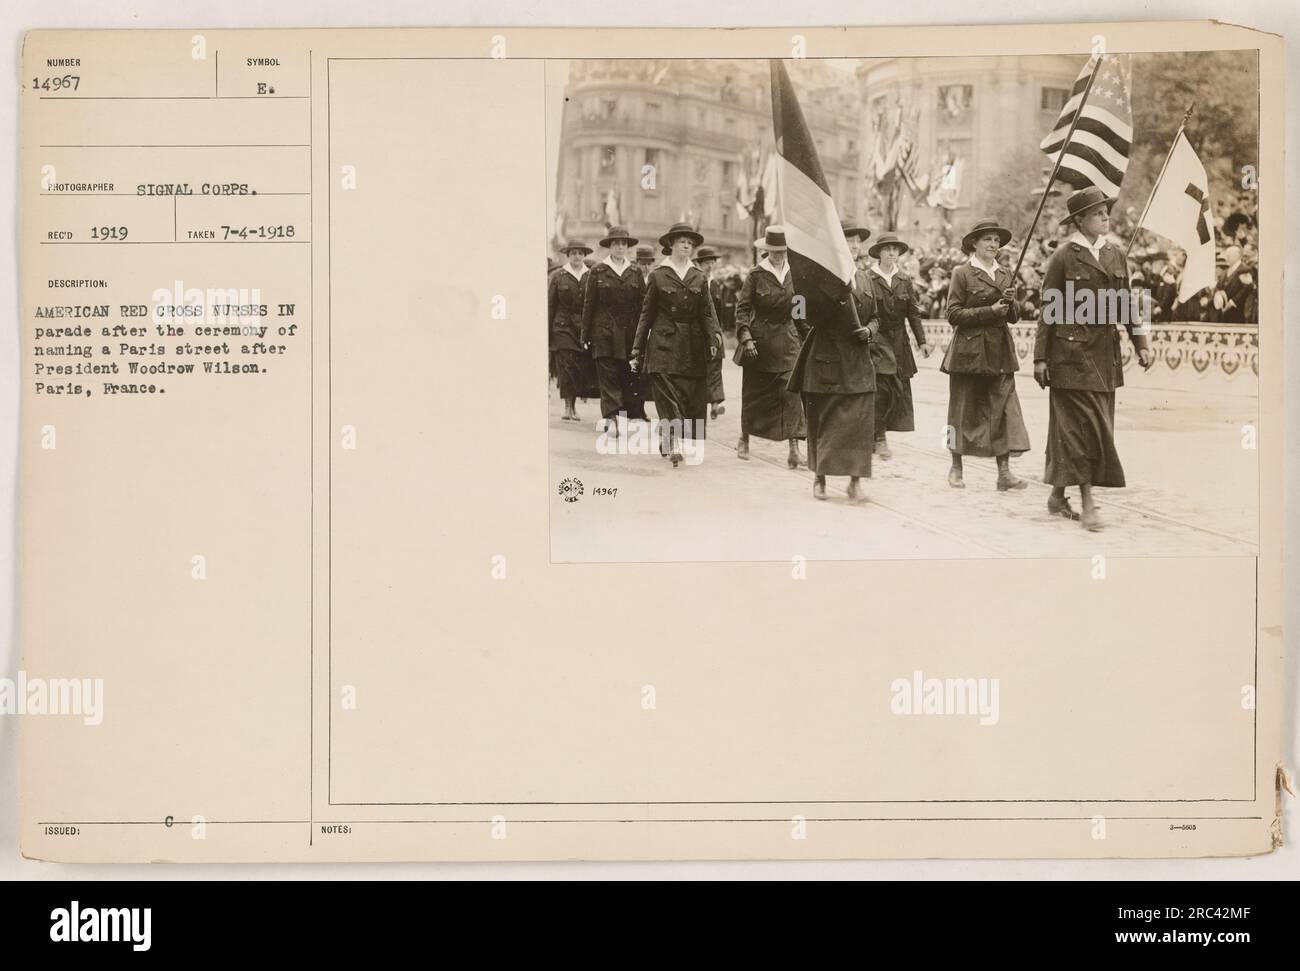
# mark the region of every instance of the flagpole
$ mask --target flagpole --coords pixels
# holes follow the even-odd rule
[[[1127,258],[1141,230],[1154,196],[1162,181],[1173,153],[1195,106],[1194,99],[1186,109],[1179,127],[1171,143],[1170,147],[1159,174],[1153,186],[1138,222],[1129,240],[1124,254],[1127,266]]]
[[[1101,68],[1103,55],[1097,55],[1095,66],[1089,76],[1072,120],[1044,189],[1034,218],[1028,230],[1012,276],[1013,283],[1019,279],[1020,270],[1035,229],[1045,206],[1046,201],[1060,169],[1067,149],[1080,120],[1094,81]]]

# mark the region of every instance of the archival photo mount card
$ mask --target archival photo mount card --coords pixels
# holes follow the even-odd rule
[[[22,118],[21,672],[0,699],[23,714],[23,854],[68,862],[973,857],[1192,857],[1264,854],[1281,844],[1283,313],[1282,43],[1276,36],[1215,23],[1189,22],[964,28],[36,31],[25,37]]]

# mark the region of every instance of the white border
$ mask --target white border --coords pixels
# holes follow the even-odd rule
[[[188,28],[464,26],[790,26],[794,8],[780,0],[751,0],[722,9],[693,0],[659,0],[631,5],[590,0],[555,0],[540,10],[534,0],[447,0],[435,6],[415,0],[374,0],[363,8],[351,0],[281,0],[273,6],[242,0],[113,0],[92,5],[80,0],[8,0],[0,59],[9,82],[7,96],[0,100],[0,123],[9,178],[0,181],[0,208],[7,224],[0,240],[0,472],[0,676],[17,676],[15,599],[16,521],[15,506],[19,366],[18,209],[17,195],[20,61],[23,32],[37,28]],[[936,861],[394,864],[102,865],[48,864],[22,860],[18,852],[18,719],[0,719],[0,880],[115,879],[550,879],[1173,879],[1295,879],[1300,872],[1300,814],[1291,798],[1284,823],[1289,845],[1267,856],[1241,859],[1137,861]],[[1091,21],[1219,19],[1281,34],[1287,38],[1287,159],[1300,158],[1292,117],[1300,100],[1300,6],[1268,0],[1237,0],[1232,5],[1186,0],[1144,0],[1139,9],[1121,0],[1094,0],[1086,9],[1024,0],[983,0],[979,5],[948,0],[912,0],[908,4],[868,5],[840,0],[804,0],[796,10],[801,26],[857,26],[1026,23],[1069,23],[1073,14]],[[1300,657],[1300,596],[1286,602],[1287,764],[1297,766],[1300,743],[1297,686]],[[1285,307],[1300,308],[1300,224],[1288,220]],[[1288,428],[1300,426],[1300,340],[1291,338],[1286,349]],[[1300,517],[1287,501],[1286,548],[1293,552],[1300,547]],[[1287,198],[1299,199],[1296,165],[1287,165]],[[1293,435],[1286,447],[1286,467],[1300,468]],[[1293,556],[1286,575],[1296,576]]]

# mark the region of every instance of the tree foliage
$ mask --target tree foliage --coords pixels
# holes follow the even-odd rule
[[[1134,133],[1129,163],[1115,214],[1118,231],[1124,232],[1138,218],[1164,162],[1184,112],[1194,100],[1196,106],[1186,128],[1189,139],[1208,171],[1211,199],[1235,199],[1242,182],[1244,165],[1257,166],[1260,127],[1258,57],[1255,51],[1209,51],[1133,55],[1132,105]],[[1005,149],[994,177],[978,189],[979,212],[995,216],[1020,237],[1032,219],[1047,167],[1047,157],[1034,145],[1018,145]],[[1056,222],[1063,214],[1068,187],[1058,187],[1048,202],[1036,234],[1041,237],[1054,235]]]

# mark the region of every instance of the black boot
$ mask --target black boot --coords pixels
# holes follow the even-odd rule
[[[1009,454],[1004,454],[996,457],[998,472],[996,487],[998,491],[1018,490],[1027,488],[1027,481],[1019,478],[1012,473],[1009,466]]]
[[[959,489],[965,489],[963,475],[962,456],[958,453],[954,452],[952,455],[952,462],[948,476],[948,483],[951,487]]]

